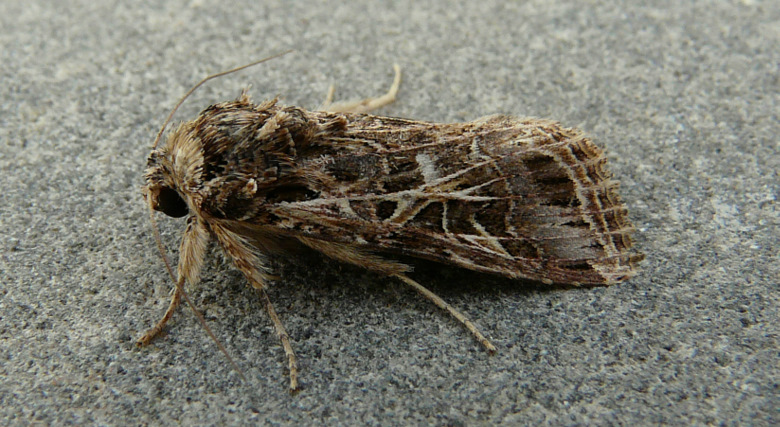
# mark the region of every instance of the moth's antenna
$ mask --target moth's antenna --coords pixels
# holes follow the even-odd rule
[[[162,126],[155,139],[152,149],[156,149],[159,142],[165,129],[170,122],[174,114],[183,103],[192,93],[209,80],[233,73],[285,55],[293,51],[294,50],[288,50],[262,59],[242,66],[218,73],[210,75],[205,78],[192,87],[179,101],[170,113]]]
[[[154,328],[149,331],[138,341],[139,345],[145,345],[158,334],[171,316],[183,297],[187,304],[195,314],[199,322],[244,382],[248,382],[242,371],[209,327],[202,315],[191,301],[184,289],[184,277],[177,278],[168,258],[160,235],[159,228],[154,216],[154,210],[150,200],[148,204],[154,237],[160,254],[164,262],[167,271],[172,280],[176,285],[175,293],[170,305],[163,318]],[[242,70],[292,52],[292,49],[242,66],[208,76],[192,87],[179,101],[169,114],[157,135],[154,142],[153,149],[157,147],[165,129],[178,109],[192,93],[209,80]]]

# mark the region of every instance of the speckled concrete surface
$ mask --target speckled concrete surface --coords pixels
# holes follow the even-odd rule
[[[778,170],[780,5],[770,1],[547,2],[408,2],[241,2],[228,8],[221,2],[59,2],[33,1],[0,3],[0,185],[0,415],[3,424],[53,423],[150,424],[334,423],[353,424],[607,423],[740,424],[769,425],[778,422]],[[283,353],[257,298],[218,254],[210,255],[203,283],[190,293],[250,381],[242,384],[189,312],[179,311],[163,338],[140,350],[132,342],[164,312],[170,284],[156,252],[139,190],[150,144],[165,115],[186,89],[203,75],[289,48],[296,53],[205,86],[176,116],[184,120],[212,102],[233,98],[248,84],[256,100],[280,94],[287,103],[315,108],[332,82],[343,100],[381,93],[392,79],[391,63],[400,63],[406,75],[398,101],[380,113],[433,121],[471,120],[492,112],[552,118],[583,129],[605,148],[638,231],[637,244],[647,255],[642,274],[618,287],[554,291],[433,265],[420,265],[414,276],[472,317],[500,349],[489,357],[458,324],[396,282],[318,258],[279,261],[280,280],[270,291],[300,359],[303,391],[288,395]],[[182,221],[162,220],[164,239],[173,253],[177,247]]]

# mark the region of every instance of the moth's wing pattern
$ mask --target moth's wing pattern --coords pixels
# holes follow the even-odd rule
[[[334,148],[331,156],[301,162],[301,175],[312,177],[306,185],[317,198],[271,204],[261,225],[271,225],[282,234],[355,246],[365,251],[398,253],[458,265],[469,269],[501,274],[510,277],[568,284],[611,284],[631,277],[641,256],[631,249],[630,234],[634,229],[617,194],[617,183],[611,179],[602,150],[576,130],[563,128],[554,122],[493,116],[469,123],[437,126],[436,133],[430,130],[431,124],[404,121],[404,126],[387,126],[388,118],[362,115],[351,117],[350,124],[362,130],[351,139],[349,131],[330,141]]]

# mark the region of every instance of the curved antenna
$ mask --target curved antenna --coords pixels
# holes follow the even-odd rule
[[[205,78],[192,87],[179,101],[169,114],[155,139],[152,149],[155,150],[159,142],[165,129],[170,122],[174,114],[183,103],[192,93],[209,80],[233,73],[285,55],[293,51],[292,49],[262,59],[242,66],[218,73],[210,75]]]

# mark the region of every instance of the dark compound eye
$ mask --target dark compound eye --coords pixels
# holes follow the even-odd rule
[[[162,187],[159,191],[156,210],[157,210],[171,217],[178,218],[187,215],[189,211],[187,204],[176,191],[168,187]]]

